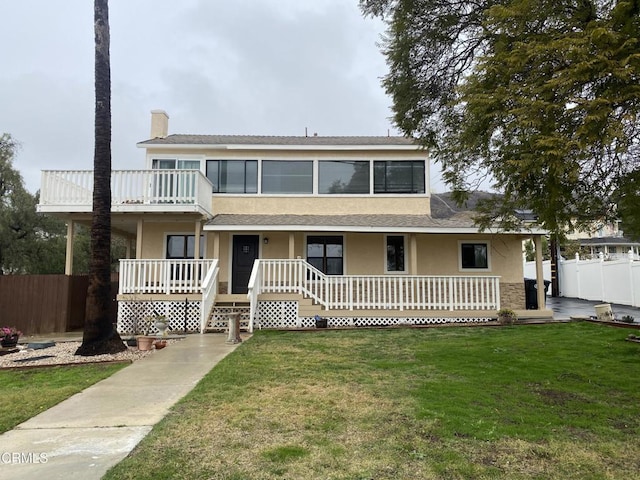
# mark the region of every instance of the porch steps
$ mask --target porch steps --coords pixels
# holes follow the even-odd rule
[[[226,331],[228,328],[228,323],[229,313],[236,312],[240,313],[240,329],[245,331],[249,329],[250,306],[248,302],[234,301],[227,301],[223,302],[217,302],[213,308],[205,327],[205,331]]]
[[[322,305],[314,303],[312,299],[308,298],[302,298],[298,304],[298,317],[313,317],[316,315],[322,315],[326,308]]]

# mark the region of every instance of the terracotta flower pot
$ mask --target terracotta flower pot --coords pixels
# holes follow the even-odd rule
[[[136,337],[137,342],[137,346],[139,350],[144,351],[150,350],[153,348],[154,342],[156,339],[154,337],[140,336],[141,337]]]

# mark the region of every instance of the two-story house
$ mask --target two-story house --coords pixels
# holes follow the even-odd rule
[[[137,144],[147,152],[145,169],[112,172],[112,230],[130,240],[129,257],[120,261],[118,331],[131,333],[140,317],[156,312],[169,316],[171,330],[203,331],[222,327],[230,309],[241,311],[246,328],[302,328],[315,326],[314,316],[326,318],[330,327],[489,321],[501,306],[525,311],[521,240],[533,236],[537,243],[544,231],[500,233],[478,231],[467,211],[448,218],[431,217],[428,154],[405,137],[254,136],[169,134],[168,116],[163,110],[152,111],[151,138]],[[68,221],[68,259],[73,258],[73,225],[90,221],[92,171],[44,171],[39,210],[62,216]],[[541,310],[526,315],[550,316],[552,312]]]

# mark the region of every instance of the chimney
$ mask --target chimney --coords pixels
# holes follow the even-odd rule
[[[151,127],[150,138],[163,138],[167,137],[168,133],[168,123],[169,117],[167,113],[163,110],[151,110]]]

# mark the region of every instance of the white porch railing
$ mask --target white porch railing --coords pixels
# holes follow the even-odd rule
[[[120,259],[119,288],[119,294],[162,294],[185,293],[202,293],[203,282],[212,267],[217,265],[217,261],[212,259],[192,260],[194,259],[180,260],[150,259]]]
[[[198,170],[152,170],[112,170],[111,179],[112,205],[185,204],[195,204],[200,205],[210,210],[212,190],[212,185],[204,175]],[[73,170],[71,171],[42,171],[40,205],[92,206],[93,176],[93,170]]]
[[[298,293],[310,298],[329,309],[349,309],[434,310],[499,310],[500,304],[499,276],[421,276],[399,275],[369,276],[360,275],[336,276],[325,275],[303,260],[256,260],[249,283],[248,296],[251,308],[251,329],[257,308],[258,296],[262,293]]]
[[[218,260],[214,259],[213,263],[203,281],[202,286],[202,297],[200,315],[201,322],[200,325],[200,334],[204,333],[209,316],[215,303],[218,290],[218,281],[219,271]]]

